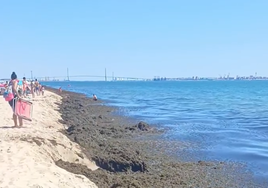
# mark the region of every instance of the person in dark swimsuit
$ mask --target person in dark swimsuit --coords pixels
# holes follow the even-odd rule
[[[16,98],[17,99],[21,98],[20,97],[20,96],[17,89],[18,85],[18,83],[17,76],[15,72],[14,71],[11,75],[11,81],[9,82],[9,86],[12,86],[12,92],[14,96],[14,98],[8,102],[11,107],[13,111],[13,115],[14,127],[18,127],[22,127],[23,126],[23,122],[22,118],[17,116],[15,113]],[[19,119],[19,126],[18,125],[17,119],[18,121]]]

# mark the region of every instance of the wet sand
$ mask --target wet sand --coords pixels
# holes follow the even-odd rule
[[[254,182],[250,174],[241,170],[239,165],[229,163],[204,161],[189,162],[185,162],[174,159],[167,155],[161,150],[169,143],[161,142],[157,138],[162,132],[143,122],[134,122],[125,117],[115,115],[116,108],[106,106],[102,101],[94,101],[81,94],[64,91],[60,94],[57,89],[48,88],[46,89],[56,93],[62,96],[62,102],[57,103],[62,120],[59,121],[67,128],[63,132],[67,137],[81,146],[85,155],[96,163],[100,168],[94,171],[81,164],[66,162],[62,160],[55,161],[57,165],[72,173],[84,175],[96,184],[99,188],[113,188],[120,187],[124,188],[131,187],[141,188],[146,187],[206,187],[220,188],[241,187],[266,187],[265,185],[261,185]]]

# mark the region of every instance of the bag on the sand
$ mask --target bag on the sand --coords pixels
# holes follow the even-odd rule
[[[6,101],[11,101],[14,97],[14,95],[12,91],[12,85],[9,84],[6,89],[3,95],[3,97],[4,97]]]
[[[32,121],[32,113],[33,107],[32,102],[22,99],[15,99],[15,108],[14,110],[15,114],[23,119],[27,120]]]

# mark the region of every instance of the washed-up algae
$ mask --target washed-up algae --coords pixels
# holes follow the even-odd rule
[[[94,101],[81,94],[64,91],[60,94],[62,97],[62,103],[58,104],[62,118],[61,122],[68,128],[62,132],[72,140],[77,143],[84,149],[84,153],[100,167],[98,170],[92,171],[85,166],[60,160],[55,162],[59,167],[63,168],[72,173],[85,175],[100,188],[139,188],[190,187],[209,187],[213,188],[246,187],[263,187],[254,183],[249,175],[237,169],[236,165],[232,165],[221,162],[209,162],[205,161],[187,162],[178,161],[157,150],[150,139],[156,135],[161,134],[161,132],[144,122],[140,122],[134,123],[125,118],[113,114],[116,108],[106,106],[100,101]],[[50,91],[57,92],[56,89],[48,88]]]

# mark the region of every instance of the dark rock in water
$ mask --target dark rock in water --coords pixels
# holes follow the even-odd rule
[[[133,131],[132,132],[136,131],[140,132],[138,131],[153,131],[153,128],[148,124],[146,122],[140,121],[139,123],[133,126],[128,126],[124,128],[127,130]]]
[[[74,125],[70,126],[67,130],[67,132],[71,132],[75,130],[75,126]]]
[[[146,123],[142,121],[140,122],[135,126],[140,130],[143,131],[149,131],[151,129],[149,125],[149,124]]]

